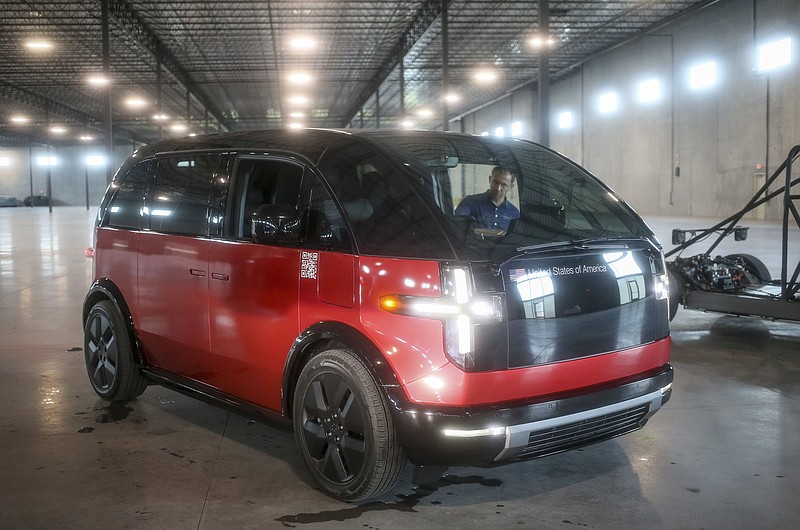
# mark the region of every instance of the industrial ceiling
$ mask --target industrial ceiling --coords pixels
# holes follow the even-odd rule
[[[445,105],[450,121],[539,78],[538,54],[547,49],[551,82],[569,75],[586,60],[710,4],[717,0],[550,0],[541,6],[535,1],[348,0],[326,1],[280,0],[269,1],[57,0],[53,1],[2,1],[0,24],[0,146],[76,143],[79,136],[102,139],[112,125],[115,142],[145,142],[170,135],[302,125],[309,127],[399,127],[408,119],[418,128],[443,128],[443,95],[452,96]],[[540,7],[543,21],[549,18],[547,37],[552,43],[536,46],[532,40],[539,35]],[[479,70],[495,79],[476,79]],[[104,76],[109,84],[100,85],[97,76]]]

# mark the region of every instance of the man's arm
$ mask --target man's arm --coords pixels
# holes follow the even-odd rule
[[[476,217],[474,205],[475,201],[474,202],[473,196],[468,196],[463,198],[459,205],[455,209],[454,214],[461,216],[469,216]]]

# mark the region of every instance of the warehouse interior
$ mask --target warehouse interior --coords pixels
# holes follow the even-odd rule
[[[10,527],[129,528],[414,527],[635,528],[788,528],[800,517],[800,329],[797,322],[735,316],[681,308],[671,324],[674,397],[641,431],[579,450],[498,468],[407,468],[397,489],[377,500],[355,506],[335,501],[315,488],[296,451],[292,433],[155,386],[125,405],[103,403],[88,385],[82,350],[81,303],[92,278],[92,230],[99,202],[114,172],[137,148],[162,138],[267,128],[426,129],[520,138],[544,144],[584,166],[622,196],[652,227],[667,252],[674,247],[671,230],[709,227],[742,209],[800,144],[800,4],[793,0],[355,1],[186,2],[142,0],[70,0],[4,3],[0,18],[0,204],[0,252],[0,478],[0,518]],[[758,257],[777,279],[784,261],[800,263],[800,219],[783,226],[787,206],[781,194],[747,211],[738,222],[750,228],[746,242],[727,238],[714,253],[744,252]]]

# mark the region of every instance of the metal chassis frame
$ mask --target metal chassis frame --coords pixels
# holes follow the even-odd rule
[[[741,210],[709,229],[698,230],[699,234],[686,241],[665,254],[666,258],[679,253],[715,232],[720,233],[705,254],[710,255],[723,239],[734,232],[743,216],[757,207],[778,196],[783,195],[782,244],[781,274],[780,281],[781,294],[779,300],[774,297],[748,293],[727,294],[692,290],[684,293],[684,306],[689,307],[742,315],[756,315],[771,318],[800,321],[800,302],[795,299],[800,289],[800,260],[789,277],[788,264],[789,220],[790,214],[798,228],[800,228],[800,214],[797,207],[800,202],[800,194],[792,194],[792,188],[800,182],[800,178],[792,179],[792,166],[800,155],[800,144],[792,148],[784,161]],[[769,188],[779,177],[784,174],[784,182],[781,188],[769,193]]]

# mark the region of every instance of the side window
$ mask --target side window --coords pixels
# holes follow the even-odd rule
[[[273,159],[240,159],[235,168],[238,192],[235,207],[236,213],[234,237],[248,239],[252,237],[252,218],[261,206],[272,204],[288,205],[296,208],[298,204],[301,184],[303,175],[303,167],[294,163]]]
[[[150,209],[150,229],[159,232],[193,236],[206,235],[208,230],[208,219],[209,199],[212,179],[218,167],[219,155],[188,155],[177,157],[171,157],[158,160],[157,176]]]
[[[123,180],[110,202],[105,215],[104,225],[115,228],[139,230],[142,226],[144,200],[148,185],[152,177],[150,171],[151,161],[144,161],[130,170]]]
[[[305,243],[304,247],[325,250],[336,250],[346,252],[353,252],[351,240],[344,220],[330,194],[319,179],[315,179],[312,189],[308,215]]]

